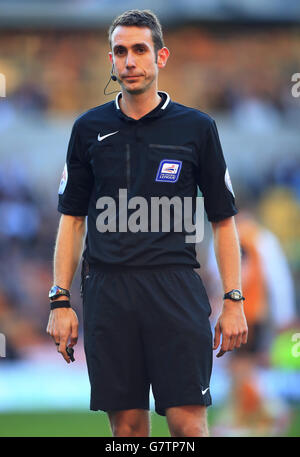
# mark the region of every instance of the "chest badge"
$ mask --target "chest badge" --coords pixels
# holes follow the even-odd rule
[[[177,181],[179,177],[182,165],[182,162],[177,160],[171,160],[165,159],[160,162],[158,170],[156,177],[156,181],[163,182],[171,182],[173,183]]]

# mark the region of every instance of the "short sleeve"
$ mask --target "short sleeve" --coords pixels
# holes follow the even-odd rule
[[[92,170],[86,154],[85,148],[79,133],[79,128],[78,121],[76,121],[73,126],[68,146],[66,162],[61,179],[58,192],[58,211],[64,214],[78,216],[86,216],[88,212],[89,201],[93,187],[94,180]]]
[[[201,147],[200,154],[199,167],[197,173],[197,183],[204,198],[204,206],[209,221],[213,222],[217,222],[221,220],[232,216],[238,213],[235,203],[235,197],[230,178],[229,173],[224,157],[215,121],[211,119]]]

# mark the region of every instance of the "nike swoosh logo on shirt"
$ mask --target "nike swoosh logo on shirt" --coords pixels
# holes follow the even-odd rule
[[[207,391],[208,391],[209,387],[204,390],[201,390],[203,396]]]
[[[98,141],[102,141],[106,138],[119,132],[120,131],[116,131],[111,133],[110,133],[103,136],[102,137],[99,132],[98,136]]]

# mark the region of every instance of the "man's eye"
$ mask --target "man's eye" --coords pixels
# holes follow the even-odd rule
[[[140,47],[142,48],[137,48],[138,53],[143,53],[144,52],[144,48]]]
[[[116,52],[116,54],[120,55],[124,54],[125,50],[124,52],[124,49],[117,49]]]

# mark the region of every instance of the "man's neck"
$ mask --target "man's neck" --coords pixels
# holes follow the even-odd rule
[[[119,104],[120,108],[125,115],[134,119],[138,120],[157,107],[162,100],[158,93],[157,89],[154,91],[148,91],[144,93],[140,94],[129,94],[128,92],[122,91],[122,96],[119,100]]]

